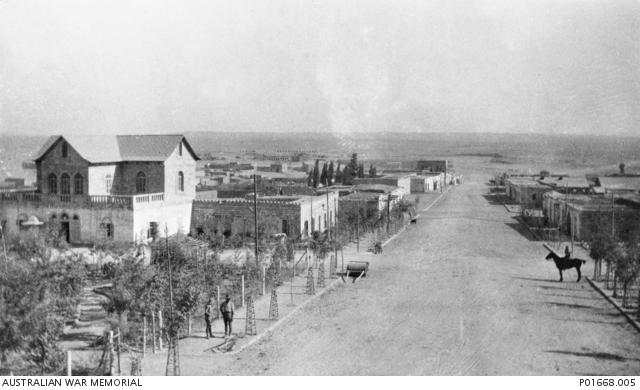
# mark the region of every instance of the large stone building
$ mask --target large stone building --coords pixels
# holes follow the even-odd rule
[[[5,232],[12,233],[20,231],[29,217],[36,217],[47,227],[58,231],[69,242],[75,244],[86,244],[104,240],[124,242],[140,241],[160,235],[189,231],[192,202],[195,197],[195,169],[198,158],[183,135],[125,135],[121,136],[53,136],[49,138],[35,157],[37,176],[37,187],[36,191],[0,194],[0,221]]]
[[[615,198],[609,195],[566,194],[551,190],[543,195],[543,212],[548,226],[560,228],[561,231],[577,240],[587,241],[595,234],[599,232],[604,233],[614,232],[617,236],[625,238],[637,227],[640,220],[640,200],[627,198]]]
[[[258,206],[259,234],[265,234],[269,236],[276,233],[284,233],[293,238],[305,238],[315,231],[324,231],[335,225],[336,212],[339,208],[338,201],[338,191],[329,190],[328,194],[284,196],[272,196],[258,197]],[[201,234],[230,236],[235,235],[253,236],[254,228],[254,201],[252,193],[249,198],[238,198],[220,199],[207,201],[199,200],[194,201],[192,213],[192,234],[197,235]]]

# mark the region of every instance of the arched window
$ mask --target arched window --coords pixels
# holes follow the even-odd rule
[[[63,158],[67,158],[68,156],[68,146],[67,142],[63,141],[61,145],[61,153]]]
[[[178,189],[180,192],[184,192],[184,175],[182,171],[181,170],[178,174]]]
[[[83,177],[82,175],[78,173],[74,177],[74,193],[78,195],[83,193],[84,182]]]
[[[57,194],[58,190],[57,181],[57,177],[54,173],[50,173],[47,178],[48,186],[48,192],[52,194]]]
[[[60,193],[63,194],[70,194],[70,178],[68,174],[65,173],[61,175],[60,186]]]
[[[105,176],[104,183],[105,181],[105,193],[110,195],[113,182],[113,176],[109,173],[108,172]]]
[[[113,239],[114,233],[114,226],[110,218],[106,217],[102,220],[102,221],[100,226],[102,230],[103,237],[107,239]]]
[[[136,192],[139,193],[145,193],[146,191],[146,176],[143,172],[139,172],[136,177]]]

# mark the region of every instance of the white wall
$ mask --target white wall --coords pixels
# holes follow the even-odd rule
[[[116,164],[111,165],[91,166],[88,169],[89,173],[88,174],[88,194],[91,195],[110,195],[110,194],[105,187],[105,178],[107,174],[110,174],[112,179],[112,186],[115,179]]]

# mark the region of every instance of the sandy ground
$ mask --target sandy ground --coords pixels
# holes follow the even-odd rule
[[[428,211],[423,211],[418,222],[391,242],[381,256],[368,255],[372,262],[370,275],[356,284],[342,284],[301,311],[260,342],[235,355],[201,353],[206,346],[200,344],[198,350],[181,350],[182,375],[587,375],[639,374],[640,370],[640,334],[606,301],[584,281],[575,283],[575,270],[565,272],[565,283],[557,282],[558,275],[554,264],[544,260],[546,253],[540,242],[532,241],[503,205],[490,203],[485,197],[487,175],[465,176],[465,183],[455,188]],[[164,374],[161,362],[167,357],[159,354],[148,358],[146,365],[162,368],[162,372],[147,371],[145,375]],[[592,263],[583,267],[583,275],[590,275]]]

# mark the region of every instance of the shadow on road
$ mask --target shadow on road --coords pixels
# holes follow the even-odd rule
[[[545,303],[556,306],[569,308],[582,309],[600,309],[598,308],[593,306],[577,304],[572,304],[557,302],[546,301]]]
[[[531,278],[525,277],[514,277],[515,279],[532,281],[541,282],[553,283],[557,283],[557,281],[548,279]],[[560,289],[559,287],[545,286],[539,286],[537,287],[543,288],[556,289]]]
[[[535,237],[530,230],[529,230],[519,221],[514,217],[512,218],[514,222],[511,222],[505,223],[506,225],[514,230],[529,241],[541,241]]]
[[[482,195],[485,199],[491,205],[503,205],[504,203],[508,203],[509,200],[504,193],[487,193]]]
[[[619,355],[609,353],[601,352],[576,352],[570,351],[552,350],[548,350],[547,353],[552,353],[570,355],[581,357],[587,357],[604,360],[611,360],[619,362],[634,361],[640,361],[640,359],[634,358],[629,358],[623,357]]]

